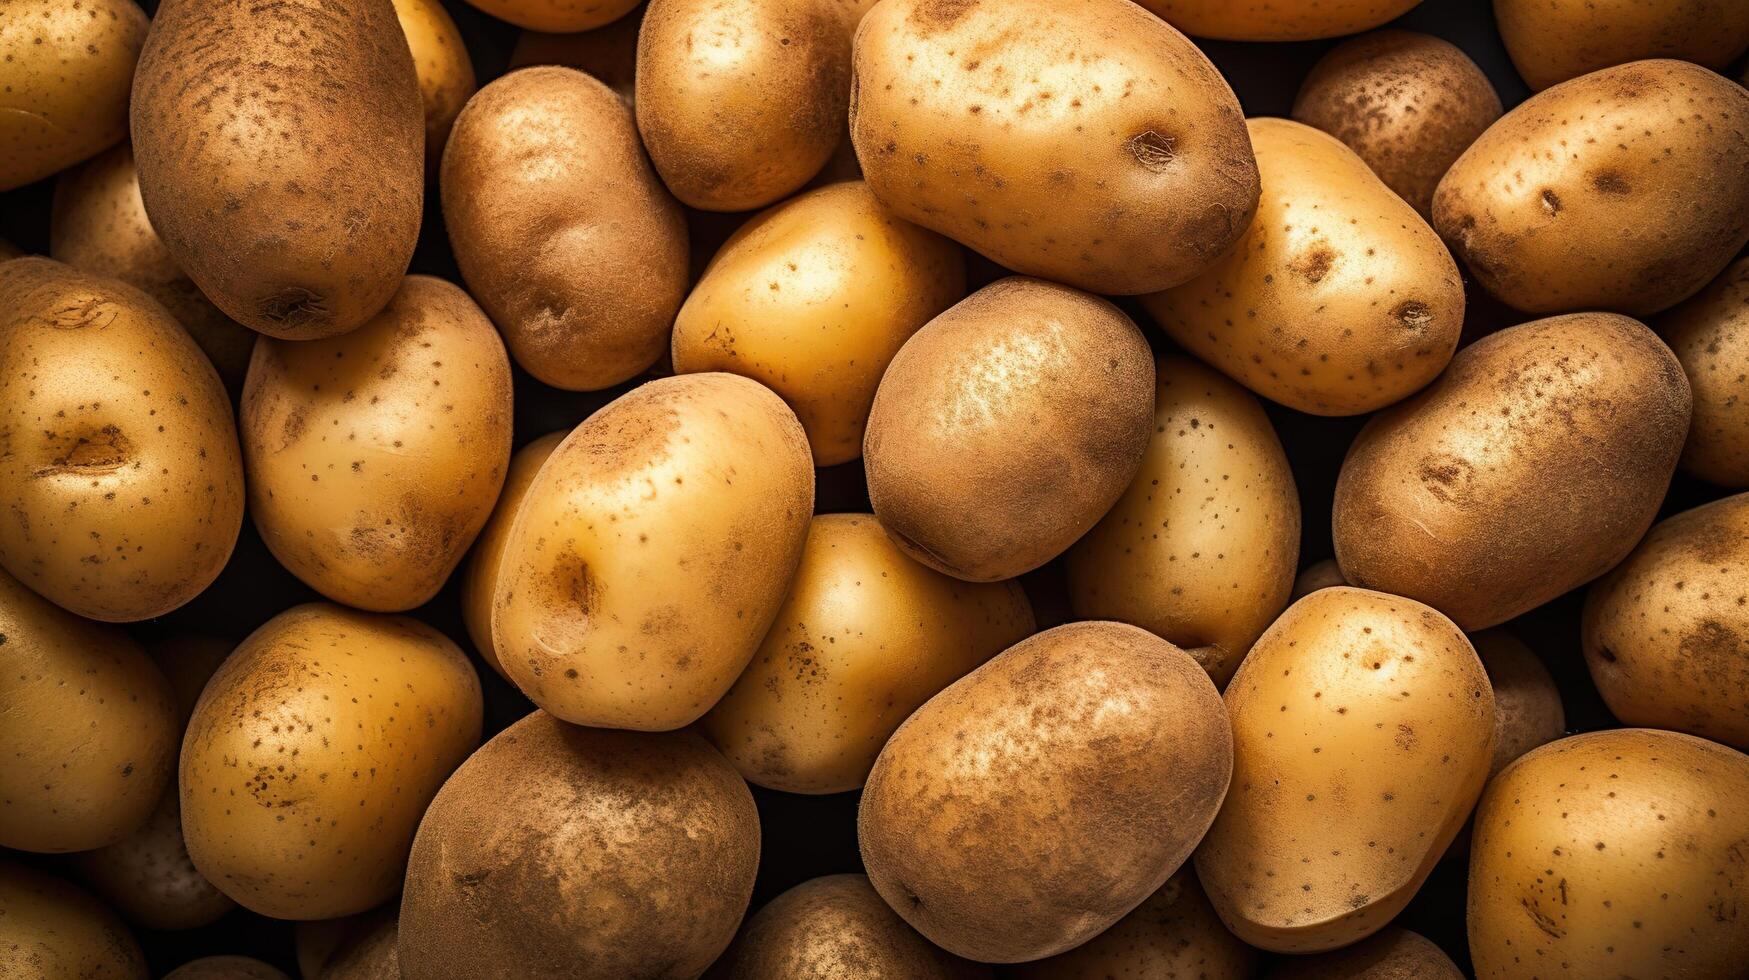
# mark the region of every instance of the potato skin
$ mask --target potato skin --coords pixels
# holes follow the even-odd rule
[[[0,975],[25,980],[72,978],[95,980],[146,980],[150,976],[144,956],[132,933],[107,909],[73,884],[9,860],[0,859]]]
[[[392,0],[398,21],[405,36],[413,59],[421,96],[424,124],[424,142],[427,173],[435,175],[454,120],[476,89],[476,77],[464,40],[454,22],[439,0]]]
[[[1388,927],[1365,940],[1340,950],[1308,957],[1297,957],[1279,963],[1267,976],[1268,980],[1464,980],[1465,975],[1441,948],[1417,933],[1396,927]]]
[[[232,955],[207,956],[188,962],[165,975],[164,980],[291,980],[284,972],[260,960],[249,957]]]
[[[1433,205],[1433,223],[1488,292],[1513,307],[1533,314],[1604,308],[1640,316],[1663,310],[1694,293],[1721,272],[1749,238],[1749,91],[1703,68],[1682,62],[1655,59],[1605,69],[1546,90],[1509,112],[1471,145],[1441,180]]]
[[[413,847],[400,914],[399,955],[405,980],[439,980],[459,976],[490,980],[617,980],[624,977],[697,977],[729,944],[749,902],[760,853],[760,829],[754,803],[744,781],[703,739],[690,732],[638,733],[567,726],[544,712],[535,712],[494,737],[457,771],[432,803]]]
[[[1007,964],[1054,955],[1087,941],[1132,911],[1181,866],[1213,819],[1227,787],[1232,760],[1230,732],[1219,694],[1195,660],[1164,640],[1124,623],[1082,622],[1058,627],[1020,642],[940,693],[911,715],[882,750],[861,797],[858,827],[863,861],[873,886],[902,917],[937,945],[969,959]]]
[[[1232,246],[1250,222],[1259,196],[1259,178],[1237,99],[1217,70],[1187,38],[1126,0],[1085,0],[1071,5],[1048,0],[883,0],[866,14],[856,36],[850,123],[857,155],[873,193],[899,216],[952,237],[1010,269],[1105,294],[1140,294],[1174,286],[1195,277]]]
[[[1224,693],[1235,741],[1232,789],[1195,857],[1199,878],[1224,922],[1246,943],[1278,952],[1319,952],[1354,943],[1384,927],[1414,896],[1466,819],[1487,778],[1494,740],[1494,704],[1486,673],[1467,639],[1446,616],[1413,600],[1349,587],[1331,587],[1312,593],[1289,608],[1255,644]]]
[[[1207,670],[1218,687],[1226,683],[1253,642],[1287,605],[1300,545],[1300,507],[1292,473],[1278,436],[1255,398],[1237,384],[1187,357],[1158,361],[1152,435],[1140,468],[1126,491],[1096,527],[1070,549],[1065,564],[1069,595],[1076,618],[1118,620],[1140,626],[1183,648]]]
[[[1469,878],[1467,923],[1475,973],[1482,979],[1523,977],[1526,964],[1560,964],[1562,977],[1651,976],[1720,977],[1736,975],[1749,952],[1749,931],[1742,928],[1740,910],[1749,906],[1749,878],[1742,873],[1742,847],[1749,834],[1749,757],[1719,745],[1682,734],[1641,729],[1621,729],[1573,736],[1544,746],[1521,758],[1491,782],[1477,812]]]
[[[1641,59],[1667,58],[1693,62],[1719,72],[1749,45],[1749,6],[1731,0],[1493,0],[1496,28],[1519,74],[1534,91],[1598,70]]]
[[[398,901],[392,901],[377,910],[348,918],[301,924],[296,936],[299,967],[305,980],[402,980],[398,955]]]
[[[1323,559],[1305,568],[1296,576],[1290,598],[1290,603],[1322,589],[1337,586],[1344,586],[1349,584],[1343,577],[1340,567],[1334,559]]]
[[[0,14],[0,90],[5,92],[8,112],[0,115],[0,191],[11,190],[52,175],[115,144],[127,135],[129,97],[137,60],[148,31],[148,17],[133,0],[9,0]]]
[[[557,431],[538,438],[515,452],[510,461],[506,477],[491,515],[476,538],[461,581],[461,611],[470,639],[483,660],[509,681],[499,661],[491,633],[491,611],[498,578],[498,567],[518,509],[541,466],[569,432]]]
[[[412,56],[389,0],[293,0],[263,5],[246,0],[162,0],[134,77],[131,122],[141,192],[153,225],[178,263],[221,311],[267,336],[304,340],[343,334],[366,322],[390,300],[411,260],[422,216],[423,112]]]
[[[641,3],[633,12],[605,26],[577,33],[552,33],[530,30],[521,32],[512,51],[509,64],[510,70],[539,65],[556,65],[579,70],[604,83],[629,105],[634,101],[637,45],[644,9]]]
[[[467,0],[471,5],[501,19],[526,29],[557,33],[591,31],[615,22],[636,8],[642,0]]]
[[[1560,738],[1566,733],[1565,713],[1559,691],[1552,677],[1535,652],[1504,629],[1497,628],[1474,633],[1470,639],[1487,673],[1495,704],[1495,728],[1494,751],[1489,773],[1491,779],[1513,761],[1537,747]]]
[[[1351,445],[1337,481],[1332,524],[1336,554],[1345,578],[1354,585],[1407,596],[1439,609],[1469,631],[1506,621],[1600,575],[1625,557],[1653,520],[1670,480],[1688,423],[1690,394],[1675,357],[1647,328],[1628,317],[1593,312],[1548,318],[1499,331],[1463,349],[1443,376],[1421,395],[1374,417]]]
[[[1675,353],[1691,386],[1693,399],[1692,421],[1679,465],[1686,472],[1709,482],[1734,489],[1749,488],[1749,258],[1734,263],[1706,289],[1663,315],[1654,326]]]
[[[1319,39],[1358,33],[1379,26],[1416,7],[1422,0],[1317,0],[1282,3],[1271,0],[1137,0],[1142,5],[1189,35],[1214,39],[1245,41],[1295,41]]]
[[[458,117],[444,156],[441,181],[444,216],[455,257],[471,293],[501,330],[517,363],[543,383],[571,390],[597,390],[635,377],[658,359],[668,344],[670,326],[687,288],[687,229],[681,210],[660,183],[643,154],[629,109],[611,90],[583,73],[561,67],[536,67],[513,72],[481,88]]]

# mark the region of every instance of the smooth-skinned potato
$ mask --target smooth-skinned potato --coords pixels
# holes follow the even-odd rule
[[[1561,738],[1566,732],[1565,712],[1558,688],[1548,670],[1534,651],[1503,628],[1495,628],[1472,634],[1470,639],[1487,674],[1495,703],[1494,751],[1489,773],[1490,779],[1513,761],[1536,747]]]
[[[1216,39],[1243,41],[1302,41],[1353,34],[1379,26],[1415,8],[1422,0],[1295,0],[1286,4],[1275,0],[1137,0],[1140,4],[1189,35]]]
[[[565,429],[540,437],[519,449],[512,457],[492,514],[476,538],[461,581],[461,611],[469,637],[484,661],[502,676],[509,680],[500,664],[492,638],[491,623],[492,604],[498,578],[498,568],[518,509],[540,468],[569,432]]]
[[[424,142],[428,173],[435,174],[455,118],[476,90],[476,78],[465,43],[456,25],[439,0],[393,0],[396,14],[413,58],[422,101],[424,124]]]
[[[0,191],[10,190],[52,175],[115,144],[127,135],[129,97],[137,60],[148,32],[148,17],[133,0],[9,0],[0,10],[0,90],[6,98],[5,112],[0,112]]]
[[[269,964],[251,957],[232,955],[220,955],[200,958],[186,963],[165,975],[164,980],[291,980],[284,972]]]
[[[1749,488],[1749,258],[1734,263],[1705,290],[1661,316],[1654,326],[1675,353],[1689,381],[1693,398],[1692,421],[1680,462],[1681,469],[1701,479],[1732,489]]]
[[[1464,980],[1465,975],[1440,947],[1419,934],[1396,927],[1388,927],[1365,940],[1341,950],[1310,956],[1282,960],[1267,976],[1267,980]]]
[[[1749,6],[1734,0],[1493,0],[1496,28],[1519,74],[1534,91],[1598,70],[1641,59],[1667,58],[1696,63],[1717,72],[1749,47]]]
[[[557,33],[592,31],[617,21],[636,8],[643,0],[467,0],[472,6],[525,29]]]
[[[5,859],[0,859],[0,975],[21,980],[146,980],[150,976],[146,960],[134,936],[108,909],[77,887],[61,879]]]

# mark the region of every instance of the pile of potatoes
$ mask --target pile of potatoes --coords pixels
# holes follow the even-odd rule
[[[10,0],[0,3],[0,231],[0,341],[0,977],[213,980],[1068,978],[1738,978],[1749,960],[1749,4],[1740,0],[1497,0],[1464,12],[1411,0]]]

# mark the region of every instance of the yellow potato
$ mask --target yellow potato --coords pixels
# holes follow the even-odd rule
[[[1296,576],[1290,596],[1290,602],[1294,602],[1316,591],[1329,587],[1344,586],[1349,584],[1343,577],[1340,567],[1334,559],[1324,559],[1307,567]]]
[[[476,78],[465,43],[456,25],[439,0],[393,0],[396,15],[407,41],[414,63],[422,100],[425,132],[424,142],[428,173],[435,174],[454,120],[476,89]]]
[[[1299,41],[1353,34],[1379,26],[1415,8],[1422,0],[1248,0],[1137,0],[1142,5],[1189,35],[1218,39],[1248,41]]]
[[[998,3],[884,0],[867,12],[856,35],[849,125],[857,154],[874,194],[897,215],[960,241],[1007,268],[1099,293],[1138,294],[1178,285],[1205,270],[1244,233],[1258,202],[1258,175],[1237,98],[1217,70],[1189,40],[1128,0],[1008,0]]]
[[[1477,812],[1469,876],[1467,924],[1474,967],[1478,978],[1563,977],[1737,977],[1749,955],[1749,933],[1740,919],[1749,905],[1749,877],[1743,873],[1743,843],[1749,839],[1749,757],[1714,743],[1671,732],[1628,729],[1578,735],[1544,746],[1523,757],[1491,782]]]
[[[107,148],[126,137],[130,89],[137,61],[148,30],[147,16],[133,0],[10,0],[0,7],[0,93],[4,94],[6,112],[0,112],[0,191],[10,190],[49,176]]]
[[[1112,927],[1078,947],[1053,957],[1010,967],[1003,975],[1018,980],[1115,980],[1119,978],[1197,978],[1201,980],[1248,980],[1256,975],[1260,958],[1258,952],[1241,942],[1226,929],[1205,896],[1193,869],[1188,865],[1177,872],[1148,899]]]
[[[1735,489],[1749,488],[1749,258],[1734,263],[1703,291],[1660,317],[1655,327],[1675,353],[1691,386],[1693,397],[1692,421],[1679,466],[1686,472],[1710,482]]]
[[[1488,776],[1494,741],[1494,703],[1486,674],[1471,645],[1450,620],[1413,600],[1355,588],[1333,587],[1315,592],[1291,606],[1257,642],[1225,691],[1234,740],[1233,787],[1195,857],[1199,878],[1222,918],[1241,940],[1276,952],[1319,952],[1355,943],[1385,926],[1414,896],[1468,816]]]
[[[467,0],[471,5],[494,16],[526,29],[562,33],[595,30],[616,21],[637,7],[642,0]]]
[[[1490,629],[1471,635],[1470,639],[1488,676],[1495,703],[1494,749],[1489,776],[1495,776],[1510,763],[1534,748],[1563,737],[1566,730],[1565,714],[1559,691],[1552,677],[1535,652],[1504,629]]]
[[[1189,358],[1168,358],[1157,364],[1153,433],[1140,468],[1127,490],[1096,527],[1071,548],[1065,561],[1068,589],[1076,618],[1118,620],[1140,626],[1184,648],[1223,686],[1250,646],[1287,605],[1297,562],[1300,534],[1300,503],[1283,448],[1261,406],[1246,390]]]
[[[503,482],[512,444],[512,376],[503,343],[485,316],[461,288],[429,276],[409,276],[385,309],[360,329],[336,338],[297,342],[266,338],[257,345],[240,407],[251,515],[267,546],[286,568],[327,597],[363,609],[395,612],[427,602],[446,581],[489,516]]]
[[[500,663],[492,640],[491,621],[492,604],[498,578],[498,569],[509,533],[519,507],[540,468],[569,432],[565,430],[547,434],[518,449],[512,458],[493,512],[478,535],[461,580],[461,611],[469,637],[484,661],[509,681]]]
[[[229,955],[203,957],[189,962],[165,975],[164,980],[289,980],[286,974],[269,964],[250,957]]]
[[[637,40],[645,6],[641,3],[633,12],[602,27],[576,33],[548,33],[530,30],[521,32],[512,51],[509,64],[510,70],[537,65],[554,65],[572,68],[585,72],[605,84],[629,104],[634,100]]]
[[[1517,70],[1533,90],[1540,90],[1586,73],[1640,59],[1669,58],[1697,63],[1718,72],[1749,47],[1749,6],[1737,0],[1493,0],[1496,27]]]
[[[1465,975],[1440,947],[1419,934],[1400,928],[1389,927],[1361,942],[1334,952],[1283,960],[1267,975],[1268,980],[1464,980]]]
[[[246,639],[207,685],[185,735],[180,770],[181,808],[188,853],[202,875],[247,909],[278,918],[328,918],[359,912],[381,903],[399,888],[413,834],[429,800],[478,742],[483,717],[479,681],[464,654],[440,633],[409,618],[372,615],[325,604],[306,604],[279,614]]]
[[[135,938],[115,916],[83,891],[60,879],[0,857],[0,976],[31,980],[146,980],[150,976],[145,958]]]
[[[834,184],[799,196],[752,219],[729,239],[685,302],[674,325],[672,348],[675,372],[726,371],[755,379],[775,391],[793,408],[807,433],[817,466],[830,466],[860,457],[869,410],[884,371],[906,339],[965,295],[965,262],[960,248],[949,240],[891,215],[860,182]]]

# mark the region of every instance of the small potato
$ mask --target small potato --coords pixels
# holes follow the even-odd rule
[[[1339,564],[1333,559],[1324,559],[1305,568],[1296,576],[1290,597],[1290,602],[1296,602],[1307,595],[1325,588],[1350,585],[1343,576]]]
[[[1054,957],[1008,967],[1002,976],[1023,980],[1101,980],[1193,977],[1199,980],[1249,980],[1256,975],[1260,958],[1257,951],[1241,942],[1226,929],[1205,896],[1193,869],[1188,864],[1118,923],[1082,945]]]
[[[1286,3],[1275,0],[1137,0],[1142,5],[1187,34],[1214,39],[1245,41],[1301,41],[1355,34],[1381,25],[1415,8],[1422,0],[1296,0]]]
[[[860,788],[890,735],[907,716],[942,689],[1036,630],[1031,608],[1019,582],[975,584],[955,580],[909,559],[871,515],[835,514],[814,517],[789,594],[750,665],[702,722],[702,731],[750,781],[769,788],[798,793],[834,793]]]
[[[456,25],[439,0],[393,0],[397,17],[407,41],[414,63],[423,105],[425,132],[424,142],[428,173],[435,174],[455,118],[476,90],[476,78],[465,43]]]
[[[1669,483],[1688,426],[1690,394],[1675,357],[1647,328],[1626,316],[1592,313],[1549,318],[1498,331],[1463,349],[1440,379],[1419,397],[1374,416],[1351,445],[1337,481],[1332,521],[1335,550],[1345,579],[1358,586],[1407,596],[1434,606],[1469,631],[1502,623],[1600,575],[1625,557],[1653,520]]]
[[[1450,253],[1412,207],[1379,180],[1361,158],[1330,135],[1286,119],[1255,119],[1249,125],[1264,188],[1255,220],[1234,249],[1190,283],[1144,298],[1145,307],[1166,333],[1196,355],[1261,395],[1300,411],[1324,415],[1358,415],[1397,402],[1430,383],[1449,362],[1461,333],[1465,303],[1462,279]]]
[[[472,6],[525,29],[559,33],[591,31],[615,22],[639,6],[642,0],[467,0]]]
[[[673,368],[680,374],[722,370],[755,379],[778,393],[795,412],[808,435],[816,466],[836,465],[860,457],[869,410],[884,371],[903,344],[926,323],[966,296],[963,251],[951,241],[891,215],[860,182],[847,182],[811,191],[753,218],[729,239],[683,305],[673,328]]]
[[[1465,975],[1442,949],[1421,935],[1401,928],[1388,927],[1365,940],[1340,950],[1313,956],[1284,959],[1267,975],[1268,980],[1464,980]]]
[[[728,946],[748,905],[760,855],[760,827],[752,796],[735,770],[698,735],[688,732],[640,733],[575,727],[536,711],[483,745],[445,784],[419,827],[402,897],[398,945],[404,980],[620,980],[627,977],[697,977]]]
[[[1021,642],[936,695],[901,725],[881,753],[860,799],[859,840],[867,875],[882,898],[923,935],[954,954],[985,962],[1021,962],[1061,953],[1092,938],[1129,914],[1181,867],[1219,809],[1232,765],[1231,735],[1218,692],[1195,661],[1176,647],[1136,627],[1110,622],[1081,622],[1058,627]]]
[[[517,512],[540,468],[569,432],[561,431],[545,435],[517,450],[510,460],[508,471],[492,514],[478,535],[461,581],[461,613],[470,638],[483,660],[502,676],[509,680],[500,663],[492,640],[491,611],[498,578],[498,567]]]
[[[1294,99],[1293,119],[1331,134],[1357,153],[1388,187],[1410,203],[1424,219],[1430,217],[1435,188],[1452,163],[1503,113],[1502,103],[1486,75],[1461,49],[1441,39],[1412,31],[1383,30],[1344,42],[1331,50],[1313,68]]]
[[[148,31],[148,17],[133,0],[9,0],[0,7],[0,88],[7,111],[0,112],[0,191],[10,190],[48,177],[115,144],[127,135],[129,97],[137,60]]]
[[[1738,977],[1749,953],[1749,932],[1740,920],[1749,903],[1749,875],[1743,874],[1743,849],[1749,837],[1749,757],[1714,743],[1671,732],[1625,729],[1577,735],[1546,745],[1521,758],[1491,782],[1477,812],[1469,876],[1467,924],[1475,973],[1482,980],[1523,978],[1532,967],[1543,977]]]
[[[1470,639],[1488,676],[1495,703],[1494,751],[1489,774],[1490,778],[1502,771],[1507,765],[1536,747],[1561,738],[1566,732],[1565,714],[1559,691],[1551,675],[1535,652],[1504,629],[1490,629],[1471,635]]]
[[[339,337],[301,343],[265,338],[256,347],[240,408],[251,514],[266,545],[286,568],[325,596],[364,610],[398,612],[416,607],[431,599],[448,578],[491,513],[508,466],[512,434],[512,376],[503,343],[483,313],[460,288],[431,276],[409,276],[384,310],[358,330]]]
[[[1438,611],[1411,600],[1346,586],[1315,591],[1289,608],[1256,643],[1225,691],[1235,744],[1232,789],[1195,857],[1199,878],[1222,919],[1244,942],[1278,952],[1311,953],[1347,946],[1381,929],[1411,900],[1461,827],[1487,780],[1494,739],[1494,704],[1487,676],[1467,638]]]
[[[413,835],[427,804],[479,740],[483,709],[478,679],[464,654],[442,634],[411,619],[362,613],[325,604],[305,604],[274,617],[243,642],[207,685],[185,735],[180,770],[181,808],[188,853],[201,873],[238,903],[260,914],[289,919],[331,918],[370,909],[398,890]]]
[[[1680,361],[1693,391],[1693,409],[1691,425],[1680,462],[1681,469],[1701,479],[1733,489],[1749,488],[1749,258],[1736,262],[1703,291],[1662,316],[1655,326]]]
[[[136,939],[117,918],[94,899],[68,882],[0,857],[0,976],[25,980],[148,980],[148,966]]]
[[[291,980],[285,973],[267,963],[250,957],[230,955],[206,957],[188,962],[165,975],[164,980]]]
[[[556,65],[583,71],[605,84],[630,105],[634,100],[637,43],[644,10],[641,3],[633,12],[602,27],[577,33],[548,33],[537,31],[522,31],[510,56],[510,70],[539,65]]]
[[[1663,310],[1698,291],[1724,268],[1749,239],[1749,91],[1705,69],[1682,62],[1655,59],[1594,72],[1540,93],[1499,119],[1451,166],[1435,193],[1432,222],[1487,291],[1514,308],[1535,314],[1602,308],[1640,316]]]
[[[1258,174],[1238,101],[1222,75],[1188,39],[1127,0],[1005,0],[1001,1],[881,0],[863,19],[856,36],[850,111],[851,136],[870,188],[897,215],[960,241],[1009,269],[1105,294],[1141,294],[1175,286],[1197,276],[1235,243],[1250,222],[1258,200]]]
[[[1158,362],[1153,432],[1139,471],[1115,506],[1067,555],[1066,568],[1068,589],[1076,618],[1118,620],[1140,626],[1185,649],[1207,670],[1218,686],[1226,683],[1251,645],[1287,605],[1300,545],[1300,509],[1292,472],[1278,437],[1256,399],[1241,387],[1191,359],[1179,357]]]
[[[1738,0],[1493,0],[1494,14],[1498,32],[1517,70],[1534,91],[1598,70],[1641,59],[1668,58],[1697,63],[1718,72],[1749,47],[1749,6]]]
[[[514,71],[479,90],[458,117],[444,156],[441,181],[444,216],[455,258],[471,292],[498,326],[518,364],[545,384],[572,390],[599,390],[627,380],[649,368],[667,348],[672,320],[686,293],[688,270],[687,228],[680,208],[661,185],[644,156],[629,109],[610,89],[580,72],[555,66]]]
[[[933,320],[904,344],[880,381],[863,443],[869,496],[877,517],[907,554],[934,569],[967,581],[994,581],[1013,577],[1049,562],[1089,530],[1120,497],[1140,465],[1152,428],[1153,356],[1139,330],[1119,309],[1098,297],[1042,280],[1012,277],[985,287]]]

